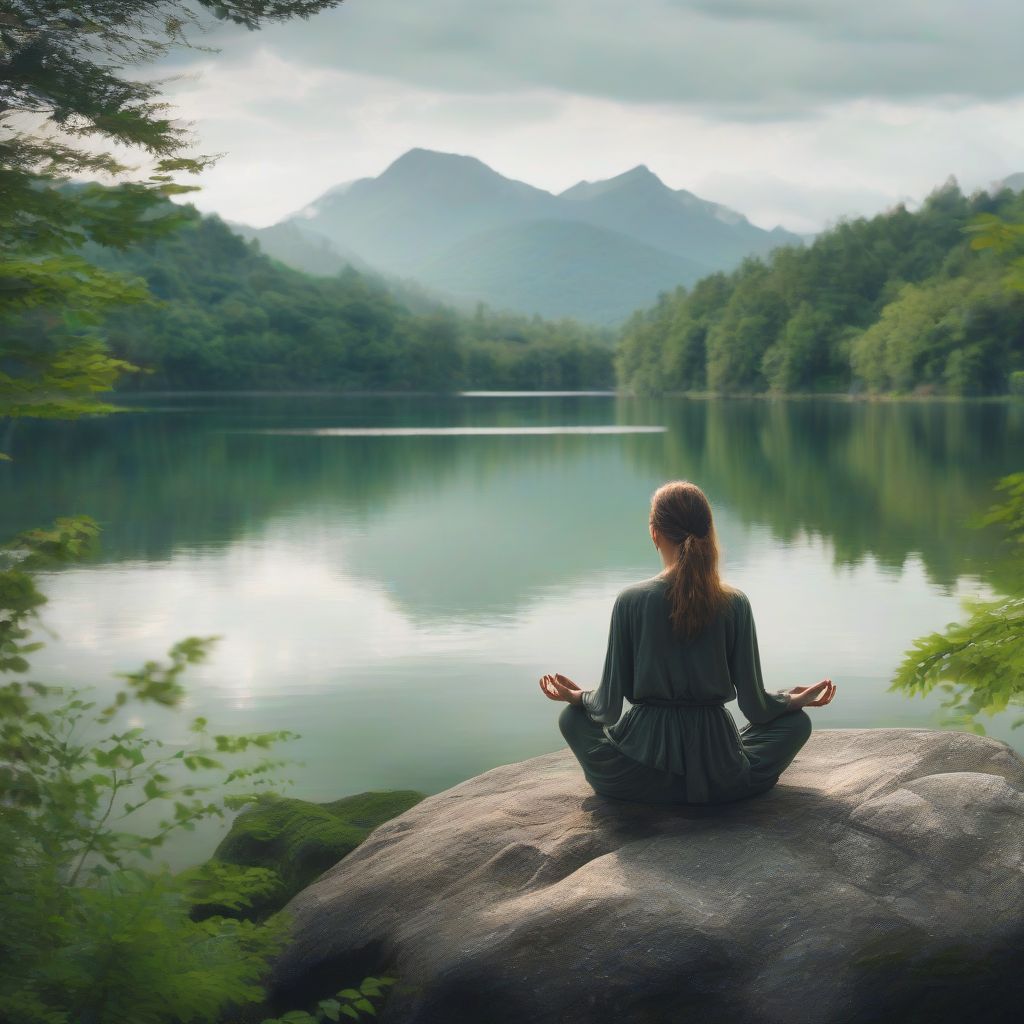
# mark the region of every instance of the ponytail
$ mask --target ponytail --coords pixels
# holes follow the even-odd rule
[[[721,582],[718,569],[719,549],[710,507],[706,497],[697,486],[686,481],[676,481],[662,486],[653,496],[650,523],[662,536],[678,545],[677,559],[668,572],[669,586],[670,618],[675,633],[685,638],[693,638],[709,625],[726,605],[729,591]]]

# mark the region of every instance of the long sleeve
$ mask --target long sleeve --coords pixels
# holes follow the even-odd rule
[[[606,655],[600,683],[597,688],[584,691],[581,704],[593,720],[610,725],[618,721],[621,715],[624,696],[633,692],[634,653],[628,608],[620,595],[613,604]]]
[[[788,710],[789,702],[785,692],[781,690],[769,694],[764,690],[756,632],[751,606],[747,597],[743,595],[736,605],[736,625],[732,648],[729,654],[729,670],[732,682],[736,689],[740,711],[749,722],[756,724],[764,723],[772,720]]]

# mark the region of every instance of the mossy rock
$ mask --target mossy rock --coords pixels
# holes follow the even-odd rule
[[[280,884],[264,887],[269,890],[253,900],[251,906],[242,910],[210,904],[195,908],[194,917],[204,917],[216,914],[262,919],[285,905],[291,898],[358,846],[378,825],[401,814],[425,798],[425,794],[411,790],[363,792],[326,803],[319,803],[284,797],[266,797],[237,815],[228,834],[217,847],[209,864],[270,869],[275,872]]]

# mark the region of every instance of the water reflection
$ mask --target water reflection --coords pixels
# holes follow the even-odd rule
[[[958,596],[987,593],[1001,581],[999,534],[965,528],[967,517],[991,505],[994,480],[1022,467],[1024,406],[1005,403],[860,403],[815,401],[641,401],[612,396],[377,398],[161,395],[147,400],[157,410],[68,423],[19,423],[7,446],[16,461],[0,465],[0,526],[5,535],[63,514],[90,513],[104,527],[95,563],[48,574],[43,620],[59,634],[34,658],[33,677],[106,685],[112,672],[133,669],[185,635],[224,635],[208,663],[192,671],[191,710],[230,732],[285,727],[301,733],[296,794],[318,799],[389,786],[436,791],[488,768],[561,746],[553,705],[535,687],[538,674],[559,669],[591,686],[601,668],[611,600],[618,588],[661,568],[645,530],[648,496],[662,480],[682,476],[699,481],[715,504],[728,576],[753,601],[767,682],[774,688],[831,676],[842,684],[841,698],[820,716],[821,727],[930,724],[938,703],[886,693],[893,669],[912,639],[960,616]],[[169,739],[184,728],[184,717],[147,714]],[[1019,745],[1022,739],[997,722],[989,732]]]
[[[837,564],[855,564],[869,554],[894,570],[919,553],[932,580],[948,586],[967,571],[998,576],[998,546],[992,536],[964,530],[966,517],[990,504],[992,483],[1016,468],[1024,443],[1024,411],[1020,403],[859,403],[816,401],[642,401],[602,396],[534,398],[509,401],[481,398],[210,397],[203,403],[194,394],[181,398],[182,412],[127,414],[74,423],[19,423],[9,446],[17,461],[0,467],[5,494],[0,525],[7,532],[42,521],[54,513],[89,512],[104,525],[104,558],[169,558],[178,547],[222,543],[252,534],[273,517],[328,507],[341,519],[359,524],[416,496],[436,495],[450,487],[490,507],[480,509],[480,523],[501,512],[488,498],[489,489],[501,490],[503,503],[516,498],[499,482],[522,478],[531,500],[517,503],[521,512],[560,491],[537,491],[539,476],[571,470],[573,491],[558,495],[564,508],[554,516],[581,524],[593,516],[588,532],[611,554],[623,543],[602,527],[607,503],[616,504],[625,491],[675,476],[690,476],[745,524],[767,526],[778,541],[809,531],[833,541]],[[341,447],[329,438],[257,434],[232,431],[325,429],[414,430],[410,437],[348,437]],[[614,435],[446,436],[448,431],[574,428],[612,428]],[[665,433],[618,434],[624,430],[656,425]],[[173,398],[161,396],[153,404],[173,410]],[[416,436],[430,429],[446,431],[436,438]],[[549,559],[550,550],[528,556]]]

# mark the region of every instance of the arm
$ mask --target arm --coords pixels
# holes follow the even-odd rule
[[[632,693],[634,658],[632,638],[628,610],[620,596],[616,600],[612,611],[607,650],[601,679],[598,688],[582,691],[581,704],[593,720],[606,724],[614,724],[621,716],[623,699],[626,692]]]
[[[782,690],[769,693],[765,691],[762,678],[755,624],[749,602],[745,596],[736,604],[736,620],[732,648],[728,657],[730,677],[737,692],[740,710],[749,722],[756,724],[765,723],[792,709],[792,701],[789,694]]]

